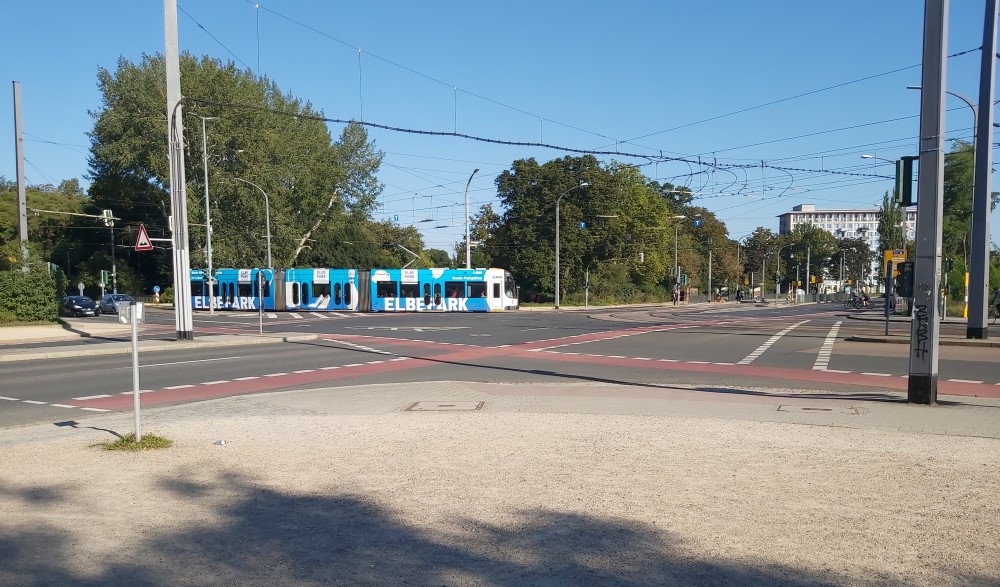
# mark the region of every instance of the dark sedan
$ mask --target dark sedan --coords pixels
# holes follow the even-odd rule
[[[63,299],[62,310],[65,315],[76,317],[77,316],[99,316],[101,313],[100,307],[90,298],[86,296],[68,296]]]

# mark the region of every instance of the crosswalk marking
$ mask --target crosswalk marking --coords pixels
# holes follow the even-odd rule
[[[770,338],[742,360],[738,362],[738,365],[746,365],[751,363],[767,350],[781,338],[799,326],[810,321],[808,319],[797,323],[777,333]]]
[[[840,326],[842,325],[842,321],[837,321],[831,329],[826,338],[818,354],[815,362],[812,368],[814,370],[827,370],[832,354],[833,349]]]

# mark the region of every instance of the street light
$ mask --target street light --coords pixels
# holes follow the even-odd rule
[[[209,300],[209,306],[210,314],[214,314],[214,282],[212,258],[212,230],[210,216],[208,177],[207,147],[206,126],[206,120],[216,120],[218,117],[207,117],[199,116],[202,121],[204,181],[206,223],[206,260],[208,272]]]
[[[562,198],[574,189],[587,187],[591,184],[587,182],[581,182],[576,186],[572,187],[564,192],[557,198],[555,212],[556,212],[555,229],[555,300],[554,305],[555,309],[559,309],[560,305],[560,235],[559,231],[560,221],[560,203]]]
[[[480,170],[478,168],[473,171],[468,180],[465,192],[465,221],[466,229],[465,233],[466,237],[466,269],[471,269],[471,241],[470,212],[469,191],[470,185],[474,175]]]
[[[266,225],[267,249],[267,260],[269,269],[273,269],[271,250],[271,235],[269,217],[269,203],[267,194],[261,187],[247,180],[239,178],[234,178],[234,180],[253,186],[261,192],[264,197],[265,203]]]

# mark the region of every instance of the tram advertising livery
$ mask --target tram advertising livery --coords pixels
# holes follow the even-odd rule
[[[518,309],[518,290],[512,275],[503,269],[375,269],[369,270],[347,269],[302,268],[298,269],[220,269],[215,271],[215,282],[212,286],[215,309],[258,311],[303,311],[326,312],[349,311],[374,312],[493,312]],[[207,310],[211,306],[206,272],[196,269],[191,271],[192,307],[197,310]]]

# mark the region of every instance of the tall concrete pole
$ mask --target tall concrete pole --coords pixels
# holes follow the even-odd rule
[[[971,256],[970,261],[969,308],[966,337],[972,339],[988,339],[987,321],[989,297],[987,289],[989,285],[990,212],[995,67],[995,56],[997,52],[996,28],[997,24],[997,0],[986,0],[986,6],[981,62],[980,89],[975,146],[976,153],[973,204]]]
[[[189,242],[185,182],[185,173],[179,61],[176,0],[164,0],[165,60],[167,95],[167,116],[169,152],[174,274],[174,298],[176,335],[178,340],[194,340],[191,300]]]
[[[939,351],[939,308],[936,297],[939,290],[941,259],[943,212],[944,149],[946,56],[948,21],[948,0],[925,0],[919,151],[919,163],[917,215],[917,229],[915,243],[914,312],[911,324],[910,358],[908,384],[908,402],[934,405],[937,398]]]
[[[16,166],[18,233],[23,259],[28,260],[28,239],[26,193],[24,174],[23,134],[20,101],[20,83],[13,80],[13,98],[15,130],[15,150]]]
[[[466,269],[471,269],[471,237],[469,189],[474,176],[479,170],[478,168],[473,171],[468,180],[465,192],[465,221],[466,251]]]

